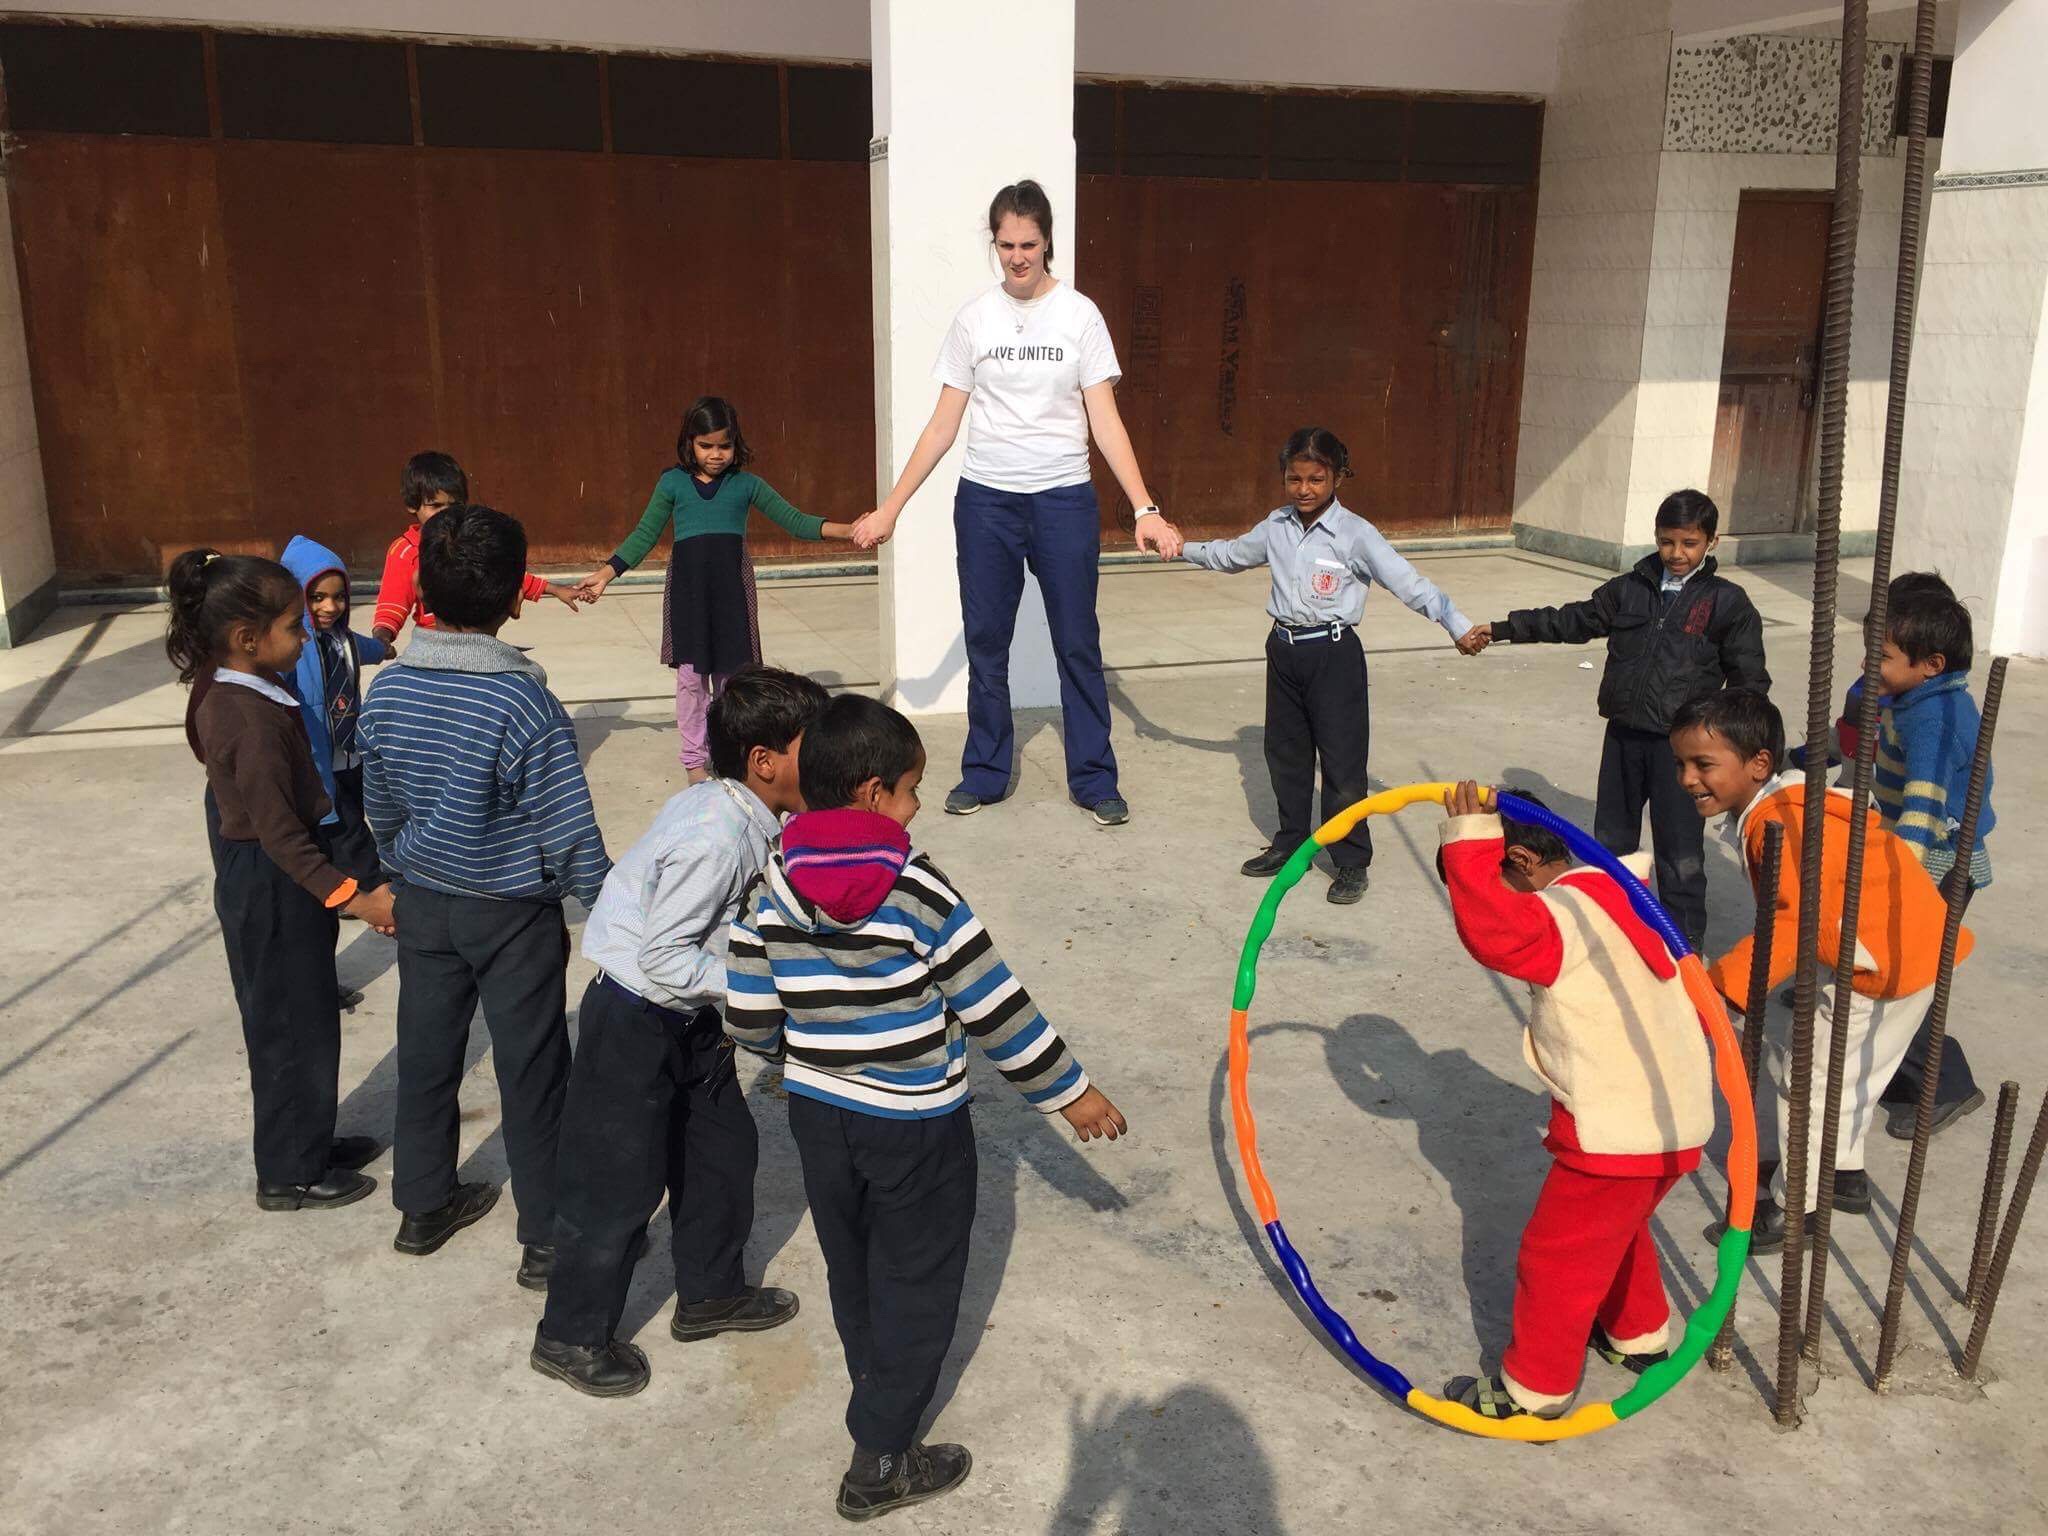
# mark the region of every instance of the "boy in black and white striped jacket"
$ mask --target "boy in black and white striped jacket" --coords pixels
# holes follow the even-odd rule
[[[805,734],[799,771],[807,812],[786,824],[781,850],[746,895],[730,937],[726,1031],[741,1046],[783,1060],[791,1124],[853,1389],[846,1420],[856,1448],[838,1495],[839,1513],[858,1520],[947,1491],[966,1478],[972,1461],[964,1446],[915,1443],[956,1323],[975,1205],[977,1156],[967,1105],[966,1040],[968,1035],[1036,1109],[1063,1114],[1082,1139],[1115,1139],[1128,1128],[1005,965],[967,903],[929,860],[912,854],[906,827],[915,815],[926,756],[913,725],[895,710],[858,695],[839,695]]]

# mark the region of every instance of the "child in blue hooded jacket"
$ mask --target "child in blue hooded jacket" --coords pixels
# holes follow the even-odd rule
[[[294,675],[287,680],[300,706],[315,765],[333,808],[322,824],[336,865],[367,890],[389,882],[363,814],[361,756],[355,736],[361,705],[361,669],[387,659],[392,649],[374,636],[357,634],[349,626],[349,579],[342,561],[332,550],[302,535],[291,538],[280,561],[300,583],[305,593],[305,624],[310,642],[302,648]]]

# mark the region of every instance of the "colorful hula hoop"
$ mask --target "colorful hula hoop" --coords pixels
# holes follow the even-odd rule
[[[1589,1434],[1631,1417],[1675,1387],[1706,1351],[1732,1308],[1749,1248],[1756,1189],[1756,1133],[1751,1096],[1739,1041],[1703,966],[1645,885],[1588,835],[1541,807],[1503,791],[1496,796],[1498,808],[1513,819],[1542,826],[1563,838],[1576,856],[1618,881],[1637,914],[1661,936],[1677,961],[1679,974],[1712,1042],[1717,1087],[1730,1110],[1732,1133],[1727,1162],[1729,1185],[1726,1232],[1718,1244],[1716,1282],[1708,1299],[1687,1319],[1682,1340],[1667,1360],[1647,1369],[1628,1392],[1610,1402],[1586,1404],[1556,1420],[1524,1415],[1497,1421],[1418,1389],[1402,1373],[1367,1350],[1343,1316],[1323,1298],[1280,1222],[1275,1196],[1260,1163],[1248,1087],[1248,1013],[1256,987],[1258,957],[1273,928],[1279,903],[1305,873],[1318,850],[1347,836],[1361,819],[1424,803],[1441,804],[1449,783],[1419,783],[1386,790],[1354,805],[1319,828],[1272,879],[1242,948],[1230,1021],[1229,1083],[1236,1140],[1247,1183],[1272,1248],[1301,1299],[1337,1346],[1383,1389],[1429,1419],[1481,1437],[1531,1442],[1555,1441]]]

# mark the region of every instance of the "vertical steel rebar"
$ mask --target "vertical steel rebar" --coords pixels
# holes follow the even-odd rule
[[[1836,186],[1828,246],[1812,642],[1809,677],[1807,767],[1803,823],[1799,966],[1794,1006],[1810,1016],[1818,1007],[1818,962],[1827,745],[1833,702],[1834,627],[1837,614],[1840,512],[1846,436],[1846,396],[1856,248],[1860,216],[1860,167],[1867,0],[1845,0],[1836,136]],[[1850,1004],[1838,961],[1821,1117],[1804,1344],[1806,1358],[1817,1361],[1827,1270],[1831,1210]],[[1844,929],[1850,932],[1859,884],[1853,869],[1845,890]],[[1851,850],[1860,856],[1863,817],[1851,816]],[[1788,1201],[1805,1202],[1805,1184],[1787,1184]],[[1874,691],[1866,681],[1865,714],[1875,707]],[[1866,634],[1866,679],[1875,664]],[[1874,584],[1874,604],[1882,614],[1882,589]],[[1853,941],[1843,958],[1853,970]],[[1859,742],[1859,761],[1870,748]],[[1903,409],[1904,388],[1895,397]]]
[[[1978,825],[1988,781],[1993,742],[2008,660],[1999,656],[1989,668],[1982,717],[1960,826],[1955,839],[1955,878],[1947,882],[1947,910],[1933,996],[1926,1018],[1928,1033],[1908,1169],[1901,1198],[1873,1383],[1876,1390],[1886,1391],[1895,1354],[1917,1212],[1937,1101],[1947,1016]]]
[[[1810,1005],[1803,1016],[1795,1009],[1790,1028],[1788,1101],[1785,1110],[1786,1134],[1783,1167],[1788,1197],[1784,1210],[1784,1239],[1780,1279],[1777,1366],[1773,1413],[1781,1426],[1797,1425],[1801,1330],[1804,1235],[1804,1190],[1811,1085],[1814,1014]]]
[[[2048,1094],[2044,1098],[2013,1191],[2012,1198],[1986,1278],[1959,1372],[1966,1379],[1974,1379],[2011,1253],[2044,1153],[2048,1151]]]
[[[1752,938],[1752,963],[1746,1000],[1742,1048],[1752,1109],[1755,1101],[1769,989],[1769,976],[1775,933],[1776,899],[1780,881],[1784,833],[1783,823],[1771,822],[1765,826],[1761,868],[1755,887],[1756,901]],[[1732,1307],[1708,1355],[1709,1368],[1720,1371],[1730,1368],[1735,1313]]]
[[[1979,1302],[1996,1237],[2020,1090],[2017,1081],[2007,1080],[2001,1084],[1986,1173],[1964,1302],[1966,1308],[1975,1309]]]

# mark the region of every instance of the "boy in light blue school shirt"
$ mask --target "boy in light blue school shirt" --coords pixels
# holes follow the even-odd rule
[[[1422,575],[1367,521],[1337,502],[1337,487],[1350,472],[1348,452],[1332,432],[1307,427],[1293,434],[1280,455],[1287,503],[1234,540],[1188,542],[1180,553],[1188,562],[1218,572],[1238,572],[1266,564],[1272,572],[1268,611],[1265,753],[1280,822],[1272,843],[1240,868],[1247,877],[1270,877],[1282,868],[1312,833],[1316,766],[1322,763],[1322,819],[1331,818],[1366,795],[1370,729],[1365,655],[1356,633],[1370,585],[1380,584],[1410,609],[1442,626],[1463,654],[1477,654],[1487,639],[1439,588]],[[1367,890],[1373,843],[1365,820],[1329,851],[1337,873],[1327,897],[1333,904],[1355,904]]]
[[[758,1138],[723,1030],[727,936],[745,893],[769,862],[785,815],[803,809],[798,774],[801,735],[827,704],[827,693],[811,679],[777,669],[753,666],[734,675],[708,708],[706,728],[713,777],[673,796],[607,876],[585,926],[583,954],[599,968],[579,1008],[579,1038],[560,1130],[555,1251],[548,1301],[529,1359],[534,1369],[591,1396],[623,1396],[642,1389],[651,1373],[645,1353],[616,1334],[648,1222],[667,1193],[678,1301],[670,1332],[680,1341],[773,1328],[796,1314],[797,1298],[787,1290],[747,1285],[741,1261],[752,1224]]]

